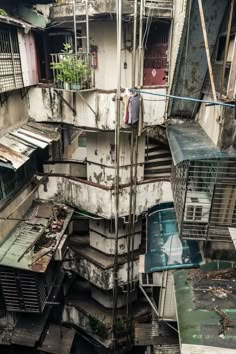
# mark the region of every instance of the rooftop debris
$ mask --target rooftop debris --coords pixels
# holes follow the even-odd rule
[[[220,317],[221,329],[219,335],[220,336],[225,335],[226,330],[230,329],[228,328],[233,328],[234,326],[232,321],[227,317],[225,313],[221,311],[218,307],[215,307],[215,311]]]
[[[57,204],[45,202],[35,202],[23,221],[20,222],[12,233],[1,246],[0,251],[0,265],[13,267],[40,272],[44,272],[46,269],[60,242],[73,213],[73,210],[63,204]]]
[[[199,282],[200,282],[204,279],[215,280],[220,280],[236,278],[236,269],[234,268],[227,268],[229,269],[225,269],[210,271],[203,271],[199,269],[194,269],[190,271],[188,276],[187,280],[196,280]]]

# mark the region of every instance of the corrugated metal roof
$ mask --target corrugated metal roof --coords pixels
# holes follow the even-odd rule
[[[171,151],[174,164],[176,165],[183,161],[190,161],[208,159],[230,159],[232,158],[236,159],[236,151],[231,151],[227,152],[222,151],[216,147],[212,141],[198,123],[189,123],[175,124],[168,126],[167,131],[167,136],[169,143]]]
[[[38,123],[34,123],[30,122],[0,138],[0,162],[1,166],[8,168],[17,169],[23,165],[29,158],[33,151],[39,148],[43,149],[47,146],[53,141],[59,141],[60,135],[55,129],[47,127],[43,125]]]
[[[73,213],[73,209],[65,207],[64,212],[65,216],[60,216],[56,210],[62,210],[63,205],[58,205],[46,202],[42,203],[35,203],[34,205],[25,217],[25,221],[21,221],[0,248],[0,265],[39,272],[45,272],[64,234],[65,230],[69,223]],[[45,208],[47,214],[45,217],[41,217],[43,208]],[[60,230],[57,229],[58,225],[60,226]],[[56,212],[57,217],[54,216]]]
[[[236,271],[235,267],[236,263],[228,262],[218,261],[207,263],[199,269],[187,270],[181,270],[174,273],[176,300],[179,333],[181,345],[194,345],[197,353],[200,348],[206,347],[221,348],[221,352],[216,350],[217,353],[223,353],[225,348],[236,350],[236,306],[235,302],[236,294]],[[207,352],[207,349],[203,352]]]
[[[24,28],[27,33],[31,28],[37,28],[37,26],[35,26],[27,22],[20,19],[18,19],[14,17],[0,15],[0,23],[4,23],[6,24],[15,26]]]

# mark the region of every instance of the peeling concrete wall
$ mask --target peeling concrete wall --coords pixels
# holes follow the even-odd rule
[[[82,181],[76,181],[65,177],[49,176],[49,180],[47,186],[47,192],[45,192],[42,186],[39,189],[39,195],[41,199],[54,199],[55,201],[68,203],[70,205],[87,211],[107,219],[115,218],[115,201],[114,190],[99,188],[99,185],[92,185]],[[139,215],[146,210],[159,202],[173,200],[172,197],[171,187],[169,182],[156,181],[156,182],[145,183],[137,185],[137,193],[136,214]],[[130,187],[129,186],[120,189],[120,203],[119,216],[125,216],[129,214],[129,199]]]
[[[115,253],[115,243],[116,243],[115,239],[108,238],[95,232],[90,230],[90,246],[100,251],[110,255],[114,255]],[[127,236],[125,237],[120,237],[118,241],[118,255],[122,255],[127,253],[128,251],[128,238]],[[139,233],[135,233],[134,238],[134,250],[140,249],[139,248],[141,244],[141,232]]]
[[[99,288],[105,290],[112,290],[114,285],[113,272],[113,268],[104,269],[100,267],[91,261],[82,257],[77,260],[77,265],[78,273],[84,278]],[[118,286],[123,286],[127,284],[127,263],[118,265]],[[134,281],[138,281],[139,267],[139,260],[135,260],[133,263],[134,277],[133,276]]]
[[[114,185],[115,177],[115,134],[106,132],[102,133],[87,133],[87,173],[89,181],[103,185],[111,186]],[[130,154],[131,144],[130,135],[126,133],[120,133],[120,184],[126,184],[130,183]],[[138,151],[138,156],[137,179],[139,182],[143,180],[144,176],[144,165],[145,133],[139,138]],[[133,162],[135,158],[133,153]]]
[[[90,246],[98,250],[107,254],[114,255],[115,253],[115,238],[116,236],[114,230],[111,230],[111,222],[106,220],[94,220],[90,219],[89,224],[89,230],[90,236],[89,238],[90,242]],[[123,220],[119,220],[118,251],[119,256],[128,252],[128,236],[129,232],[128,228],[128,224],[124,224]],[[135,225],[134,246],[134,250],[140,249],[141,241],[141,228],[142,230],[141,218]]]
[[[27,109],[28,109],[27,99],[26,97],[22,99],[19,90],[15,90],[10,92],[10,96],[7,98],[6,102],[1,105],[0,106],[0,136],[4,135],[8,131],[13,129],[19,126],[27,121],[28,115]],[[4,98],[4,93],[3,96]]]
[[[104,130],[115,130],[116,114],[116,105],[114,99],[115,93],[87,92],[82,93],[83,97],[97,114],[95,117],[95,115],[84,101],[76,93],[76,113],[74,116],[72,111],[54,90],[53,88],[32,87],[29,92],[29,117],[38,122],[54,122],[71,124],[80,127],[94,128]],[[164,123],[165,103],[165,98],[161,97],[156,97],[152,95],[143,95],[144,101],[143,103],[144,107],[144,126],[151,126]],[[73,105],[73,96],[71,92],[63,91],[62,94],[64,98],[72,107]],[[126,125],[123,120],[124,110],[124,105],[122,102],[121,107],[121,127],[126,129],[130,126]],[[167,91],[164,87],[157,89],[144,89],[144,91],[151,92],[155,92],[163,94]]]
[[[51,163],[43,165],[43,166],[44,173],[60,173],[63,171],[64,174],[69,175],[75,177],[83,178],[87,178],[87,168],[85,164],[81,163],[64,162],[62,163]]]
[[[89,15],[92,16],[100,14],[116,14],[116,0],[90,0],[88,4],[89,4]],[[159,7],[154,4],[152,8],[152,16],[159,17],[167,18],[172,16],[172,0],[162,0]],[[63,19],[65,17],[71,17],[73,14],[71,6],[63,4],[63,0],[59,5],[52,7],[51,11],[51,15],[52,19],[57,20]],[[128,0],[123,0],[122,7],[122,14],[128,14],[133,15],[134,9],[133,2]],[[86,11],[85,3],[83,7],[82,5],[77,11],[77,15],[85,15]],[[148,6],[144,10],[144,15],[150,15],[150,10]]]

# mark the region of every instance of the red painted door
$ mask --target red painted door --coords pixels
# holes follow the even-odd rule
[[[166,84],[165,75],[165,70],[167,62],[168,39],[169,29],[169,23],[157,23],[152,24],[150,30],[145,52],[144,63],[144,83],[143,81],[144,86],[149,86],[164,85]]]

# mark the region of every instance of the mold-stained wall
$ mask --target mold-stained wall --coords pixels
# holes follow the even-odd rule
[[[111,230],[111,221],[105,220],[94,220],[90,219],[89,224],[89,232],[90,236],[89,238],[90,242],[90,246],[98,250],[107,254],[115,255],[115,239],[116,235],[114,230]],[[129,232],[128,227],[129,229],[127,222],[125,225],[124,220],[119,220],[118,243],[118,254],[120,255],[124,254],[128,252],[128,238]],[[141,241],[141,232],[142,226],[140,218],[135,224],[134,239],[134,250],[136,250],[140,247]]]
[[[77,267],[79,275],[86,279],[94,285],[104,290],[112,290],[114,285],[113,272],[113,267],[105,269],[100,267],[94,262],[83,257],[79,257],[77,261]],[[127,284],[127,274],[128,276],[127,267],[127,263],[118,265],[118,285],[123,286]],[[133,276],[134,281],[138,281],[139,266],[139,261],[137,258],[133,263],[134,278]]]
[[[77,208],[80,208],[89,212],[105,218],[110,219],[115,217],[115,199],[114,190],[84,181],[71,179],[71,178],[55,176],[49,176],[46,192],[42,186],[39,189],[39,195],[41,199],[53,199],[57,202],[64,202]],[[139,215],[150,207],[162,201],[169,201],[173,200],[170,184],[169,182],[154,181],[147,183],[142,183],[137,185],[136,214]],[[128,186],[120,189],[120,204],[119,213],[120,217],[123,216],[129,215],[129,203],[130,187]]]
[[[100,133],[87,133],[87,175],[89,181],[100,184],[110,186],[114,185],[115,179],[115,133],[102,132]],[[120,184],[126,184],[130,183],[130,155],[131,143],[130,134],[124,133],[120,133]],[[137,179],[138,181],[142,181],[144,176],[144,160],[145,138],[145,133],[139,138],[138,149],[138,156]],[[133,161],[135,161],[135,156],[133,156]],[[133,167],[133,174],[135,173]]]
[[[72,112],[73,102],[73,93],[66,91],[60,92],[64,99],[64,100],[59,96],[53,88],[34,87],[29,90],[29,117],[37,122],[62,123],[71,124],[80,127],[94,128],[104,130],[115,130],[116,114],[115,92],[103,92],[99,91],[87,92],[81,92],[83,98],[87,101],[88,105],[84,102],[78,94],[75,94],[75,106],[76,112]],[[156,89],[143,89],[143,91],[150,92],[152,94],[143,94],[143,123],[144,127],[148,126],[152,126],[164,123],[165,107],[165,97],[156,97],[152,95],[154,92],[164,95],[166,92],[166,88],[158,88]],[[124,113],[124,104],[122,101],[121,106],[121,127],[126,129],[130,127],[125,124],[123,119]]]

